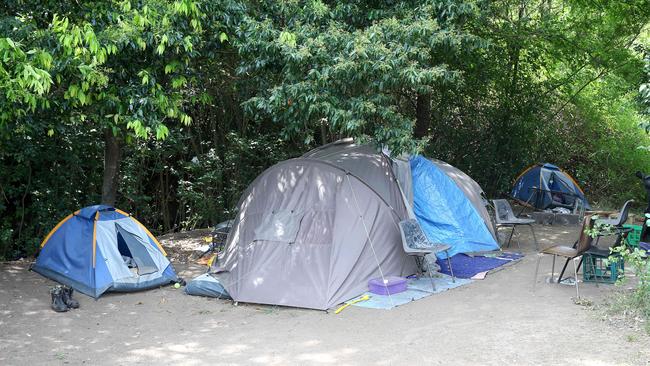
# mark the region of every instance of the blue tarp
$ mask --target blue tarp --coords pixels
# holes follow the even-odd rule
[[[434,243],[444,243],[450,245],[449,256],[460,253],[497,250],[499,246],[492,235],[483,219],[463,192],[449,176],[427,159],[421,156],[414,156],[410,161],[413,181],[414,213],[420,225],[430,241]],[[446,258],[445,253],[439,253],[438,258]]]

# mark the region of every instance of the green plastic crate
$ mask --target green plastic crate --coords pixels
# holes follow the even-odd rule
[[[632,228],[633,230],[628,234],[627,239],[628,244],[633,247],[637,248],[639,247],[639,243],[641,238],[642,226],[638,225],[634,225],[626,224],[627,225],[623,225],[623,227],[628,228]]]
[[[584,282],[611,283],[615,283],[624,269],[624,262],[621,258],[616,262],[612,262],[607,265],[603,262],[608,258],[601,256],[587,253],[582,257],[584,258],[582,268]]]

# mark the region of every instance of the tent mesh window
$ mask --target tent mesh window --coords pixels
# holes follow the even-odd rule
[[[156,264],[141,239],[134,234],[124,229],[118,223],[116,226],[118,237],[118,249],[124,260],[126,265],[130,268],[137,268],[137,275],[142,275],[154,273],[158,271]]]

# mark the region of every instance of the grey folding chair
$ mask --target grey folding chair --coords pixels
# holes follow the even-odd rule
[[[431,243],[425,235],[416,219],[410,219],[399,222],[399,226],[404,250],[407,254],[414,257],[419,271],[423,272],[424,265],[428,263],[424,256],[429,254],[433,254],[444,251],[447,255],[447,264],[453,281],[455,282],[455,278],[448,253],[450,246],[446,244],[436,243]],[[428,266],[427,271],[430,277],[433,291],[435,291],[435,286],[432,275],[433,272],[431,266]]]
[[[495,220],[497,229],[500,227],[512,227],[506,246],[509,247],[516,227],[521,225],[525,225],[529,226],[532,233],[536,250],[538,250],[538,244],[533,226],[532,225],[536,221],[533,219],[525,219],[516,217],[508,201],[504,199],[495,199],[493,201],[495,213]]]
[[[627,220],[629,215],[630,206],[636,201],[632,200],[627,200],[624,204],[619,213],[617,218],[613,219],[600,219],[596,220],[596,224],[602,224],[609,225],[615,228],[619,228],[623,226]]]

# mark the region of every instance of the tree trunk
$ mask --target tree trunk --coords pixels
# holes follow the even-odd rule
[[[119,168],[121,155],[120,152],[120,147],[118,139],[109,128],[104,133],[105,140],[104,155],[104,166],[102,190],[102,204],[113,206],[116,204],[117,189],[119,178]]]
[[[326,119],[321,119],[320,124],[321,144],[322,145],[326,145],[327,143],[327,132]]]
[[[422,138],[428,135],[430,125],[431,115],[431,96],[428,94],[418,94],[416,102],[416,123],[414,131],[414,136],[417,138]]]

